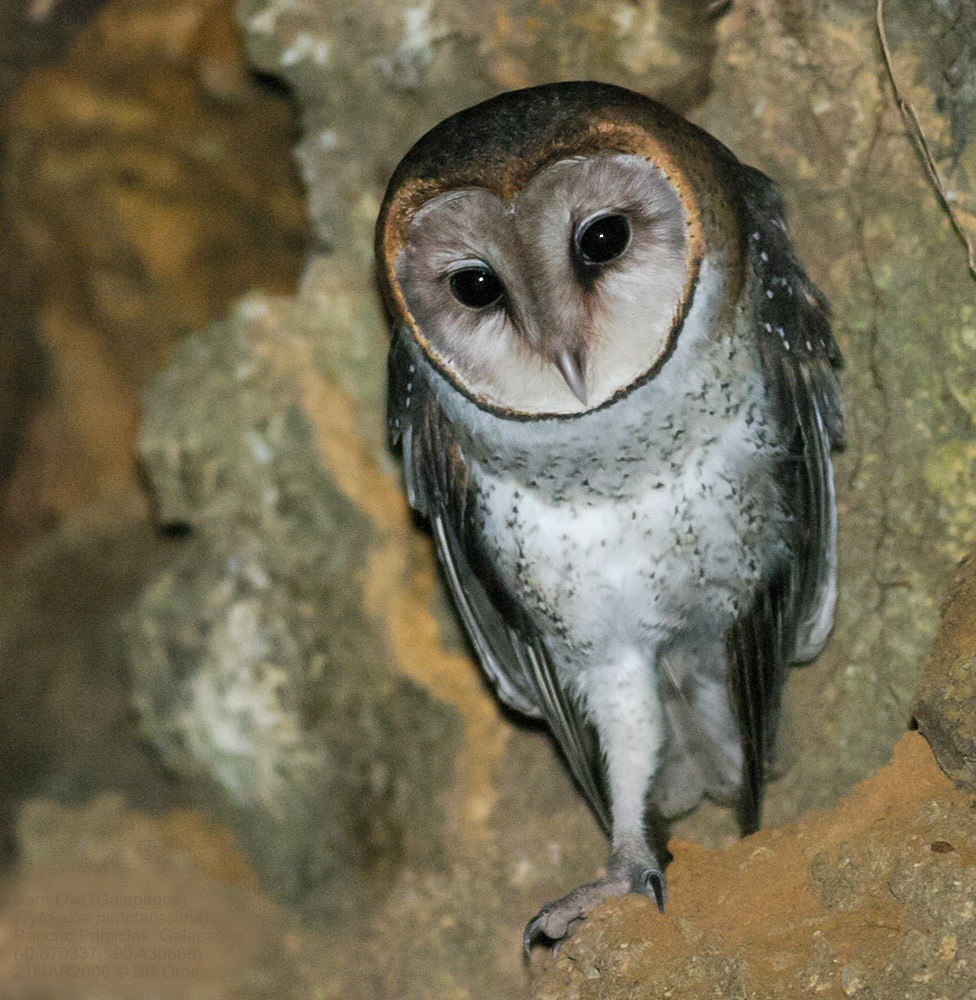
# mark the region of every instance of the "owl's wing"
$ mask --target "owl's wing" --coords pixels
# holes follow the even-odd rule
[[[408,496],[411,506],[429,521],[446,581],[470,639],[483,668],[502,702],[524,715],[544,719],[556,739],[577,782],[605,830],[609,830],[609,805],[603,766],[595,731],[559,684],[545,644],[515,604],[505,598],[482,551],[474,509],[475,500],[468,464],[450,425],[416,367],[407,335],[399,331],[390,350],[388,416],[391,443],[402,447]]]
[[[742,167],[741,180],[749,229],[746,235],[748,260],[755,276],[755,307],[761,356],[777,419],[790,446],[781,471],[785,497],[792,515],[791,560],[756,595],[752,609],[737,622],[727,638],[732,685],[744,737],[745,777],[740,820],[745,831],[758,827],[767,760],[772,748],[786,669],[790,663],[810,660],[820,652],[832,627],[836,590],[836,517],[831,451],[844,445],[844,415],[835,369],[841,364],[840,352],[830,330],[827,304],[795,256],[785,227],[783,203],[772,181],[754,168]]]

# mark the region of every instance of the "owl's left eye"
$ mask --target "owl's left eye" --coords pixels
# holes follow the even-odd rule
[[[504,287],[499,279],[490,268],[484,265],[464,267],[455,271],[450,275],[450,288],[455,299],[463,305],[472,309],[484,309],[498,303],[504,295]]]
[[[601,212],[583,221],[577,229],[574,239],[574,247],[577,254],[585,265],[603,265],[611,263],[622,255],[630,243],[631,232],[630,223],[625,215],[608,212]]]

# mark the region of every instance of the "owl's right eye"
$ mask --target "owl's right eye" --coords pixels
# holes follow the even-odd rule
[[[471,266],[455,270],[450,277],[450,286],[452,294],[457,301],[468,308],[480,310],[496,304],[501,300],[504,294],[504,288],[501,282],[491,269],[486,266]]]
[[[595,266],[609,264],[621,256],[630,244],[631,230],[627,217],[621,214],[603,211],[596,213],[581,223],[576,233],[574,243],[576,251],[585,265]]]

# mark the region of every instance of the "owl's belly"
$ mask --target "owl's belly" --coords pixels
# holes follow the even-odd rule
[[[592,494],[577,484],[562,502],[516,479],[486,476],[479,481],[486,549],[502,582],[526,609],[560,661],[597,660],[623,647],[654,648],[684,633],[725,631],[747,602],[760,580],[783,555],[783,523],[771,474],[771,455],[757,451],[743,455],[730,446],[733,469],[715,453],[693,455],[677,476],[635,476],[628,468],[628,487],[610,496]]]

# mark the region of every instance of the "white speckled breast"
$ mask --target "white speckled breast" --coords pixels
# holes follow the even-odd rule
[[[549,645],[561,672],[614,656],[622,645],[655,650],[682,633],[722,635],[744,599],[786,554],[782,541],[784,521],[770,469],[782,449],[766,416],[767,408],[756,349],[748,336],[746,318],[719,340],[709,336],[713,297],[720,284],[703,271],[703,285],[674,352],[658,376],[610,406],[568,420],[512,421],[482,411],[467,399],[434,381],[440,402],[459,434],[478,492],[483,543],[502,581],[527,609]]]

